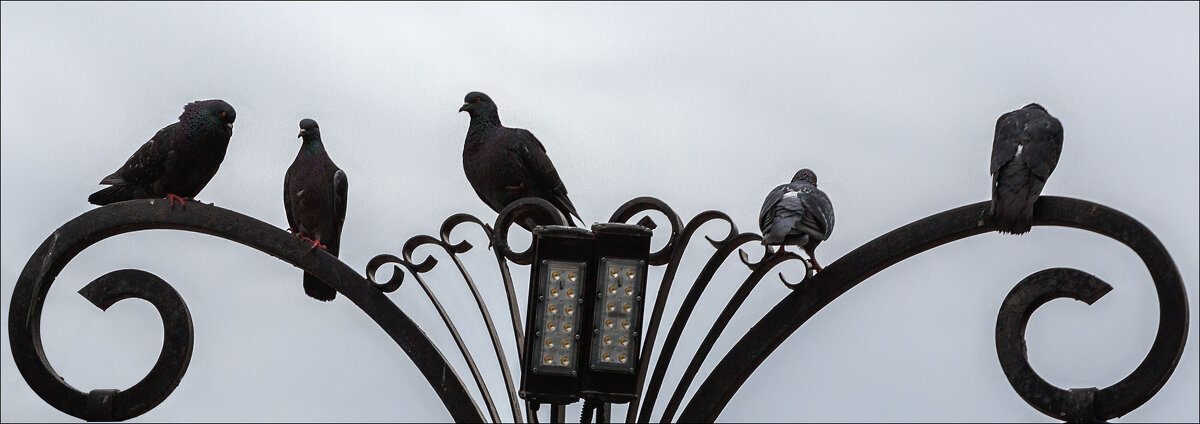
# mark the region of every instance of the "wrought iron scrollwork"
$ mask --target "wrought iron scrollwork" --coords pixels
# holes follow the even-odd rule
[[[61,226],[36,251],[18,280],[9,315],[10,341],[19,370],[40,397],[65,413],[88,420],[123,420],[143,414],[166,398],[182,378],[191,355],[192,328],[186,305],[170,285],[145,271],[119,269],[92,282],[80,292],[101,309],[129,296],[148,300],[158,308],[166,329],[160,361],[142,381],[126,391],[103,389],[85,393],[69,386],[53,371],[42,352],[39,324],[46,293],[60,270],[80,251],[105,238],[132,231],[162,228],[199,232],[225,238],[265,252],[321,278],[372,317],[414,361],[456,421],[501,421],[497,406],[462,337],[425,278],[440,261],[430,254],[414,262],[414,251],[423,246],[436,246],[451,259],[474,297],[502,373],[514,421],[522,422],[521,408],[496,325],[460,256],[474,249],[467,240],[452,241],[452,232],[464,223],[479,227],[488,239],[506,291],[516,351],[520,357],[524,334],[509,264],[530,265],[534,247],[515,253],[507,242],[513,224],[563,224],[566,218],[545,200],[526,197],[503,209],[492,226],[469,214],[456,214],[443,221],[437,236],[417,235],[404,242],[399,255],[381,254],[368,261],[365,279],[336,258],[266,223],[213,206],[194,204],[186,211],[173,212],[165,202],[149,200],[122,202],[90,211]],[[744,247],[762,242],[761,234],[741,232],[726,213],[712,210],[700,213],[685,224],[666,203],[651,197],[639,197],[621,205],[608,221],[626,223],[643,213],[664,215],[671,231],[655,231],[667,241],[649,256],[650,265],[665,267],[644,337],[637,371],[639,395],[629,406],[626,422],[648,422],[661,394],[670,393],[660,421],[714,421],[751,373],[796,329],[846,291],[893,264],[943,244],[997,229],[981,220],[988,201],[952,209],[911,223],[866,243],[814,274],[809,263],[795,253],[763,246],[762,258],[753,261]],[[1033,311],[1051,299],[1065,296],[1091,303],[1111,289],[1107,284],[1081,271],[1061,268],[1038,271],[1017,284],[1000,307],[995,336],[999,361],[1014,390],[1034,408],[1054,418],[1070,421],[1102,421],[1123,415],[1146,402],[1165,384],[1182,355],[1188,324],[1186,296],[1178,269],[1158,239],[1138,221],[1104,206],[1071,198],[1043,197],[1036,203],[1034,224],[1073,227],[1106,235],[1131,247],[1148,266],[1158,293],[1160,312],[1158,333],[1148,355],[1129,376],[1108,388],[1060,389],[1040,378],[1028,364],[1024,340],[1025,325]],[[730,320],[763,278],[782,263],[794,260],[805,264],[806,274],[800,282],[791,283],[779,276],[792,291],[767,313],[727,352],[685,405],[683,399]],[[423,332],[386,295],[401,287],[406,273],[412,275],[435,308],[465,360],[486,407],[486,416],[471,398],[457,374]],[[695,352],[679,352],[678,344],[705,289],[735,250],[750,273],[728,300]],[[655,358],[655,351],[665,307],[686,249],[701,227],[717,220],[730,226],[721,240],[704,237],[715,248],[686,293]],[[663,388],[668,365],[678,352],[692,356],[675,388]],[[376,281],[379,268],[393,263],[393,273],[386,282]],[[592,403],[601,421],[608,421],[608,405]],[[524,419],[535,422],[537,405],[525,404]],[[637,223],[654,230],[658,225],[648,215]],[[563,408],[556,405],[551,414],[561,420]]]
[[[1123,213],[1098,204],[1071,198],[1042,196],[1035,205],[1034,226],[1050,225],[1080,228],[1110,237],[1132,248],[1148,267],[1156,288],[1159,302],[1159,330],[1150,351],[1140,365],[1126,378],[1105,389],[1058,389],[1041,380],[1028,366],[1023,343],[1024,326],[1033,309],[1052,298],[1066,296],[1088,301],[1104,295],[1107,285],[1079,271],[1055,269],[1040,271],[1020,282],[1004,303],[997,324],[997,350],[1006,375],[1019,395],[1038,410],[1055,418],[1067,420],[1105,420],[1120,416],[1142,405],[1160,389],[1174,370],[1183,352],[1188,326],[1187,300],[1182,279],[1170,255],[1156,237],[1142,224]],[[980,220],[988,206],[988,202],[980,202],[933,215],[896,229],[848,253],[798,287],[763,316],[731,349],[702,384],[680,416],[682,422],[713,421],[754,370],[800,326],[826,305],[865,279],[902,260],[946,243],[998,229]]]
[[[484,417],[469,395],[455,371],[414,322],[372,284],[336,258],[267,223],[219,207],[191,202],[186,210],[173,210],[168,203],[160,200],[131,200],[93,209],[66,223],[50,235],[35,252],[21,273],[13,293],[9,316],[9,340],[16,365],[28,384],[44,401],[65,413],[85,420],[125,420],[147,412],[167,397],[180,381],[190,358],[192,329],[186,306],[168,283],[144,271],[122,270],[107,274],[88,285],[80,293],[102,308],[124,298],[137,297],[151,301],[159,310],[164,322],[164,348],[158,362],[146,377],[128,390],[99,389],[84,393],[70,386],[49,364],[41,345],[40,320],[47,293],[60,271],[80,252],[103,239],[125,233],[150,229],[173,229],[209,234],[242,244],[276,257],[322,279],[370,316],[409,356],[441,399],[455,421],[482,421]]]
[[[450,242],[451,232],[461,224],[470,223],[478,225],[485,233],[495,253],[508,299],[508,305],[515,338],[515,345],[519,358],[523,344],[522,326],[514,286],[506,259],[518,264],[527,265],[533,260],[533,245],[521,252],[514,252],[508,244],[508,235],[513,223],[526,220],[544,225],[563,225],[567,221],[553,205],[542,199],[529,197],[521,199],[510,204],[499,213],[493,229],[474,216],[466,214],[456,214],[446,219],[440,229],[440,238],[424,235],[414,236],[405,243],[402,250],[403,259],[389,254],[379,255],[369,261],[366,272],[369,279],[374,282],[378,268],[387,263],[398,263],[411,273],[435,307],[443,323],[450,332],[474,379],[492,419],[498,422],[500,418],[491,395],[474,359],[449,315],[420,274],[430,272],[439,261],[429,255],[418,264],[412,263],[412,255],[417,248],[424,245],[436,245],[442,247],[457,267],[466,284],[473,295],[478,309],[491,338],[493,348],[502,373],[514,421],[522,422],[519,404],[513,378],[491,314],[478,290],[473,278],[458,257],[474,248],[467,240],[456,243]],[[396,290],[403,282],[403,274],[395,266],[393,274],[388,283],[376,284],[379,289],[389,292]]]
[[[184,301],[170,285],[160,278],[145,271],[125,269],[105,274],[82,288],[79,293],[97,307],[105,311],[118,301],[130,298],[144,299],[154,305],[162,320],[164,328],[163,345],[158,359],[149,374],[127,390],[99,389],[84,393],[69,385],[47,365],[43,367],[21,367],[22,372],[35,391],[60,411],[91,421],[106,421],[123,420],[137,416],[153,408],[167,398],[181,380],[190,362],[193,345],[193,333],[191,317]],[[26,349],[17,361],[28,363],[31,359],[45,361],[39,337],[34,339],[33,352]],[[32,334],[39,334],[38,324],[34,323]],[[37,358],[29,358],[31,352]]]

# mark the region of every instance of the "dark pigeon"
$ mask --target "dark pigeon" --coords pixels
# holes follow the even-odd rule
[[[173,207],[175,201],[192,200],[206,185],[216,173],[225,156],[236,115],[234,108],[224,101],[215,99],[192,102],[186,105],[178,121],[165,127],[135,152],[120,169],[103,179],[99,184],[112,186],[91,194],[87,199],[91,204],[104,205],[125,200],[149,198],[167,198]]]
[[[820,271],[821,267],[815,259],[814,250],[821,242],[828,239],[832,232],[835,219],[832,205],[826,194],[817,187],[817,178],[814,172],[809,169],[802,169],[794,175],[791,183],[778,186],[769,193],[760,211],[759,224],[764,236],[762,244],[767,245],[798,245],[809,255],[814,271]]]
[[[1028,232],[1031,228],[1033,216],[1033,206],[1058,161],[1062,149],[1063,129],[1059,120],[1053,117],[1040,105],[1032,103],[1021,109],[1004,114],[997,120],[991,159],[990,172],[992,176],[992,197],[989,213],[992,220],[1001,227],[1000,232],[1016,234]]]
[[[478,195],[489,207],[498,212],[510,203],[524,197],[536,197],[544,199],[556,207],[566,219],[569,225],[575,225],[571,217],[580,218],[575,207],[567,196],[567,190],[549,158],[543,145],[531,132],[524,129],[504,127],[500,121],[496,104],[484,93],[472,92],[466,95],[464,105],[458,110],[468,112],[471,120],[466,136],[463,154],[463,165],[467,178]],[[527,220],[518,223],[530,231],[533,225],[532,221]]]
[[[303,143],[294,161],[287,171],[284,183],[284,206],[290,229],[295,235],[313,243],[313,248],[322,247],[333,256],[338,257],[342,229],[346,215],[348,182],[345,173],[332,162],[323,145],[318,124],[313,119],[305,119],[300,122],[299,137],[303,137]],[[305,293],[316,300],[331,301],[337,296],[335,290],[315,276],[305,272],[303,283]]]

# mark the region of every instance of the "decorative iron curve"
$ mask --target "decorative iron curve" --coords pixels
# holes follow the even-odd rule
[[[84,419],[124,420],[153,408],[173,390],[186,369],[191,350],[191,322],[185,304],[168,284],[144,271],[122,270],[107,274],[80,291],[101,308],[126,297],[146,298],[160,309],[167,335],[159,362],[147,377],[127,391],[95,390],[86,395],[63,383],[42,355],[38,325],[43,299],[54,277],[75,254],[98,241],[116,234],[150,228],[172,228],[211,234],[254,247],[323,278],[370,315],[413,358],[456,421],[483,421],[483,415],[440,353],[410,319],[381,294],[396,291],[405,277],[397,266],[388,282],[376,283],[375,274],[385,263],[399,264],[417,279],[453,336],[477,384],[493,421],[501,420],[477,367],[451,320],[422,277],[439,262],[430,255],[414,264],[412,253],[422,245],[438,245],[451,257],[474,295],[503,372],[515,421],[521,421],[511,375],[490,314],[458,256],[472,249],[470,242],[450,242],[452,230],[467,222],[479,225],[491,242],[505,285],[518,356],[522,347],[521,321],[508,264],[529,265],[534,249],[514,253],[506,241],[511,225],[522,218],[560,226],[566,220],[552,205],[540,199],[528,198],[512,203],[498,215],[494,229],[471,215],[456,214],[442,224],[439,238],[418,234],[403,244],[402,258],[384,253],[367,263],[367,282],[331,255],[311,252],[307,244],[268,224],[216,207],[198,205],[189,213],[176,213],[152,201],[130,201],[93,210],[67,223],[48,238],[27,265],[16,288],[10,313],[10,339],[18,366],[27,381],[44,400],[67,413]],[[672,209],[657,198],[640,197],[623,204],[609,222],[627,222],[643,211],[664,214],[672,227],[665,246],[649,256],[651,265],[667,265],[645,335],[639,369],[639,390],[644,386],[665,304],[685,249],[701,225],[715,221],[727,222],[731,229],[721,241],[704,237],[716,249],[690,288],[668,332],[639,410],[637,400],[630,404],[627,421],[648,422],[669,363],[697,301],[721,265],[735,249],[751,273],[728,302],[689,363],[660,420],[673,419],[691,382],[730,318],[766,274],[782,262],[799,259],[808,269],[801,283],[783,283],[795,291],[778,303],[730,350],[701,385],[678,418],[683,421],[713,421],[752,372],[807,319],[861,281],[899,261],[948,242],[997,229],[981,221],[987,202],[964,206],[922,219],[885,234],[840,258],[816,276],[799,255],[767,248],[761,260],[751,261],[740,246],[762,239],[760,235],[740,232],[726,213],[706,210],[684,225]],[[1076,199],[1043,196],[1035,207],[1035,225],[1055,225],[1079,228],[1107,235],[1133,248],[1150,268],[1160,299],[1160,329],[1150,352],[1140,366],[1125,379],[1105,389],[1059,389],[1042,380],[1028,365],[1023,334],[1029,316],[1040,304],[1061,296],[1092,302],[1111,288],[1082,271],[1067,269],[1043,270],[1018,283],[1001,307],[996,330],[997,351],[1004,371],[1017,393],[1037,410],[1062,420],[1105,420],[1125,414],[1144,403],[1161,388],[1181,358],[1188,320],[1183,281],[1168,253],[1150,231],[1135,220],[1110,208]],[[534,409],[526,405],[527,420],[535,423]],[[655,229],[648,216],[637,223]]]
[[[80,293],[102,309],[121,299],[133,297],[149,300],[157,307],[164,322],[164,343],[159,359],[148,375],[128,390],[101,389],[84,393],[66,383],[53,369],[43,351],[40,330],[40,319],[47,293],[58,274],[72,258],[88,247],[106,238],[125,233],[150,229],[176,229],[212,235],[240,243],[276,257],[322,279],[365,312],[402,348],[426,378],[456,421],[483,421],[484,417],[466,390],[457,374],[420,328],[376,287],[339,260],[322,250],[312,250],[309,245],[283,230],[261,221],[222,208],[190,201],[185,211],[174,210],[163,200],[131,200],[93,209],[68,222],[51,234],[35,252],[21,273],[13,293],[9,317],[9,338],[15,363],[28,384],[44,401],[63,412],[85,420],[124,420],[141,415],[156,406],[169,395],[180,382],[190,360],[193,336],[190,316],[181,298],[166,282],[145,271],[121,270],[104,275],[87,285]]]
[[[499,415],[477,365],[448,314],[420,275],[431,271],[439,261],[429,255],[418,264],[412,263],[412,255],[418,247],[429,244],[441,246],[454,262],[476,301],[476,305],[488,330],[496,357],[505,381],[514,422],[522,422],[517,395],[506,357],[493,321],[486,305],[469,273],[463,265],[458,256],[469,251],[473,246],[465,240],[458,243],[450,243],[450,235],[458,225],[469,222],[480,226],[494,248],[495,253],[508,299],[508,305],[514,332],[516,349],[519,358],[523,347],[522,326],[514,286],[506,259],[518,264],[527,265],[532,262],[533,246],[521,252],[514,252],[508,244],[508,234],[512,226],[517,220],[527,218],[546,225],[565,225],[566,219],[551,203],[539,198],[527,197],[511,203],[498,214],[494,230],[472,215],[460,213],[447,218],[440,229],[440,238],[424,235],[414,236],[405,243],[402,251],[403,259],[389,254],[381,254],[369,261],[366,272],[369,280],[376,283],[375,276],[379,268],[388,263],[397,263],[403,266],[415,277],[454,339],[458,348],[469,368],[494,422],[500,422]],[[403,283],[403,273],[394,265],[392,276],[388,282],[376,285],[384,292],[393,292]],[[526,407],[526,411],[531,422],[535,421],[533,408]]]
[[[1004,302],[999,314],[996,333],[997,349],[1004,372],[1017,393],[1034,408],[1052,417],[1069,421],[1106,420],[1121,416],[1144,404],[1165,384],[1181,358],[1187,337],[1188,315],[1185,288],[1177,267],[1160,241],[1141,223],[1125,214],[1102,205],[1072,198],[1044,196],[1035,203],[1034,224],[1073,227],[1108,236],[1130,247],[1146,264],[1156,288],[1159,302],[1159,328],[1150,350],[1139,366],[1124,379],[1104,389],[1093,388],[1064,390],[1046,383],[1029,366],[1025,350],[1024,331],[1028,318],[1037,307],[1053,298],[1072,297],[1090,303],[1108,291],[1108,285],[1081,271],[1062,269],[1042,270],[1019,282]],[[911,223],[881,236],[841,257],[792,292],[769,311],[736,343],[702,383],[680,416],[682,422],[712,422],[758,366],[798,328],[826,305],[867,278],[900,261],[943,244],[999,229],[981,220],[990,203],[985,201],[949,210]]]

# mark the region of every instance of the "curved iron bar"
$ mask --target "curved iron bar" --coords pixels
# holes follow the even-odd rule
[[[746,380],[780,344],[819,310],[862,281],[897,262],[946,243],[998,229],[981,220],[990,203],[985,201],[946,211],[914,222],[887,233],[843,256],[784,298],[755,324],[734,346],[717,365],[693,396],[679,417],[682,422],[713,422]],[[1041,411],[1047,404],[1053,413],[1064,396],[1073,398],[1067,402],[1090,402],[1092,412],[1080,411],[1068,418],[1091,416],[1099,420],[1106,420],[1129,412],[1146,402],[1160,389],[1175,369],[1182,354],[1187,335],[1188,315],[1185,289],[1177,267],[1159,240],[1141,223],[1125,214],[1102,205],[1072,198],[1044,196],[1035,203],[1034,226],[1054,225],[1083,229],[1113,238],[1133,249],[1147,266],[1155,285],[1159,301],[1159,330],[1147,356],[1129,376],[1102,391],[1084,390],[1064,394],[1059,390],[1052,401],[1035,400],[1029,402]],[[1011,374],[1006,371],[1015,388],[1025,400],[1040,398],[1037,393],[1022,391],[1034,386],[1025,381],[1031,374]],[[1006,306],[1001,315],[1014,312],[1015,306]],[[997,334],[997,341],[1009,341],[1010,337]],[[1013,346],[998,346],[998,350],[1017,348]],[[1072,408],[1085,409],[1078,404],[1071,403]],[[1034,305],[1028,304],[1022,314]]]
[[[474,298],[490,337],[503,377],[511,406],[511,411],[515,422],[520,423],[522,422],[520,405],[510,369],[498,334],[486,303],[480,294],[472,277],[458,257],[459,253],[466,253],[472,246],[465,240],[458,244],[453,246],[448,243],[449,232],[456,224],[450,225],[450,219],[442,228],[442,246],[450,256],[470,290]],[[450,217],[454,219],[458,215]]]
[[[648,422],[663,382],[667,370],[683,331],[699,299],[717,271],[728,257],[743,244],[762,239],[759,235],[751,233],[741,233],[719,242],[708,239],[717,249],[712,255],[694,282],[675,316],[673,323],[664,341],[662,352],[655,367],[646,391],[645,401],[642,405],[637,422]],[[731,232],[737,232],[736,227],[730,220]],[[727,220],[727,215],[721,214],[715,218]]]
[[[386,293],[393,292],[399,288],[403,280],[403,274],[397,267],[393,266],[393,275],[386,284],[375,283],[375,274],[379,267],[387,263],[398,263],[405,267],[414,277],[437,311],[444,324],[450,333],[465,361],[480,392],[490,416],[494,422],[499,422],[500,418],[496,406],[476,363],[456,327],[439,301],[420,274],[431,270],[438,261],[430,255],[419,264],[415,265],[411,262],[411,253],[415,246],[411,249],[407,248],[409,243],[422,244],[438,244],[437,240],[427,236],[417,236],[406,242],[405,249],[407,259],[402,259],[390,254],[377,255],[368,262],[367,269],[368,280],[376,284],[377,288]]]
[[[1029,318],[1037,308],[1053,299],[1066,297],[1092,304],[1113,288],[1092,275],[1070,268],[1055,268],[1037,272],[1020,281],[1006,297],[998,315],[995,335],[997,351],[1003,371],[1016,392],[1029,404],[1046,415],[1070,422],[1092,422],[1103,421],[1094,414],[1096,388],[1062,390],[1040,378],[1029,363],[1024,335]]]
[[[283,230],[261,221],[226,209],[191,201],[186,210],[176,210],[160,199],[122,201],[88,211],[58,228],[39,247],[24,268],[14,290],[9,313],[9,338],[15,363],[28,384],[44,401],[65,413],[83,419],[105,419],[88,414],[89,397],[66,383],[49,364],[42,349],[40,319],[48,290],[64,266],[84,249],[106,238],[125,233],[149,229],[176,229],[212,235],[242,244],[283,260],[323,280],[370,316],[413,361],[440,398],[453,418],[458,421],[482,421],[484,416],[469,395],[455,371],[416,324],[372,284],[336,258],[321,250],[313,250],[310,245]],[[164,370],[156,366],[144,380],[162,382],[122,397],[119,391],[92,391],[93,411],[112,409],[112,420],[124,420],[143,414],[164,399],[182,378],[183,367]],[[164,342],[166,347],[175,348],[182,333],[191,338],[190,327],[173,324],[165,329]],[[146,283],[133,283],[143,288],[134,289],[134,295],[150,297]],[[127,278],[133,274],[122,272],[118,277]],[[112,289],[106,283],[96,288]],[[133,278],[145,281],[146,276]]]
[[[513,252],[508,243],[508,233],[513,223],[518,219],[525,218],[542,225],[566,225],[566,219],[559,210],[546,200],[535,197],[525,197],[512,202],[499,212],[493,231],[492,245],[508,260],[520,265],[531,265],[533,258],[535,246],[531,243],[529,248],[521,252]]]
[[[518,358],[523,354],[523,329],[516,297],[515,290],[509,269],[503,255],[497,250],[493,249],[497,258],[507,296],[510,315],[512,323]],[[449,240],[451,232],[459,225],[466,222],[478,224],[491,244],[494,237],[494,232],[491,227],[472,215],[461,213],[452,216],[444,222],[440,232],[442,241],[452,245]],[[471,248],[465,240],[454,246],[466,244],[466,248],[459,253],[464,253]]]
[[[668,264],[660,284],[659,289],[642,345],[635,389],[635,398],[629,403],[626,422],[635,422],[647,371],[653,351],[664,308],[682,256],[691,237],[702,223],[723,216],[726,221],[733,222],[722,213],[717,211],[709,211],[702,213],[692,220],[681,234],[679,229],[682,225],[680,218],[670,207],[660,200],[652,197],[640,197],[628,201],[616,210],[610,218],[609,222],[626,223],[637,214],[646,211],[654,210],[666,216],[671,225],[671,234],[663,248],[652,254],[650,264],[661,265],[663,260]],[[727,239],[736,234],[736,230],[732,227]],[[684,243],[678,244],[681,239]]]
[[[163,322],[164,334],[163,345],[158,360],[149,374],[129,389],[124,391],[109,389],[92,390],[87,394],[85,418],[90,421],[110,421],[138,415],[141,408],[151,409],[163,401],[174,389],[182,378],[190,362],[194,342],[191,316],[186,304],[177,292],[161,278],[142,270],[124,269],[111,272],[98,278],[81,289],[78,293],[104,311],[120,300],[134,298],[146,300],[155,306]],[[170,376],[167,378],[150,378],[159,375]],[[69,393],[70,397],[78,397],[79,393]]]
[[[653,265],[663,265],[669,263],[674,257],[673,253],[680,236],[680,231],[683,224],[677,214],[667,205],[659,199],[647,196],[643,196],[631,200],[622,205],[613,214],[608,221],[616,223],[627,223],[632,217],[641,212],[656,211],[666,216],[671,226],[671,232],[667,243],[660,250],[650,253],[648,264]],[[653,220],[638,224],[654,229]]]
[[[745,280],[716,319],[705,338],[701,343],[683,375],[665,409],[661,418],[661,422],[669,422],[674,416],[688,389],[700,367],[735,314],[751,292],[771,269],[783,262],[789,260],[798,260],[808,265],[799,255],[780,249],[775,253],[754,264],[747,263],[753,271]],[[740,251],[743,262],[747,262],[744,252]],[[752,240],[761,240],[761,236],[756,236]]]
[[[513,285],[510,271],[505,258],[519,265],[530,265],[533,259],[534,251],[533,243],[523,252],[513,252],[508,243],[508,234],[512,225],[518,219],[525,218],[525,222],[556,225],[566,225],[566,219],[559,210],[547,201],[536,197],[525,197],[510,203],[499,212],[494,226],[490,231],[491,242],[495,252],[500,270],[508,291],[510,310],[517,310],[517,300],[511,289]],[[526,401],[526,413],[531,424],[537,422],[537,405]],[[517,334],[521,334],[520,324],[517,320],[513,322]],[[518,342],[518,351],[523,353],[523,336]],[[514,319],[517,319],[518,313],[513,312]],[[555,407],[551,411],[559,411]]]
[[[511,371],[489,310],[473,279],[458,256],[474,248],[466,239],[456,243],[450,242],[451,234],[458,225],[469,222],[480,225],[494,250],[508,299],[509,310],[514,332],[518,355],[522,352],[523,333],[515,295],[515,290],[505,258],[519,264],[529,264],[533,254],[532,247],[522,252],[513,252],[507,242],[507,236],[513,224],[519,220],[548,224],[565,225],[565,218],[553,205],[541,198],[527,197],[511,203],[499,213],[494,230],[472,215],[462,213],[453,215],[445,220],[439,230],[440,240],[426,235],[415,236],[404,244],[402,260],[392,255],[379,255],[368,263],[367,275],[374,283],[374,276],[379,267],[390,262],[400,263],[410,270],[434,305],[451,334],[468,364],[494,420],[499,421],[489,392],[468,349],[465,345],[451,319],[420,275],[431,270],[439,262],[429,255],[419,264],[413,266],[412,255],[415,249],[422,245],[433,244],[443,248],[455,264],[473,296],[491,338],[493,348],[504,379],[513,417],[516,422],[522,422],[521,411]],[[397,271],[393,275],[392,279],[378,287],[389,292],[399,288],[403,275]]]

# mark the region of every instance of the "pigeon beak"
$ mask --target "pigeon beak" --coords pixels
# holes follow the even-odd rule
[[[297,137],[303,137],[306,133],[308,131],[304,130],[301,130],[298,135]]]
[[[232,129],[233,125],[233,123],[226,123],[227,128]]]
[[[459,112],[467,111],[466,110],[466,108],[471,104],[468,102],[464,102],[463,106],[461,108],[460,106]]]

